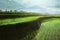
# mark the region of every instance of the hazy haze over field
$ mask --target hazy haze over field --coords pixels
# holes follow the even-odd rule
[[[6,9],[11,10],[9,9],[15,10],[13,9],[20,10],[31,11],[44,13],[60,13],[60,0],[0,0],[0,9]]]

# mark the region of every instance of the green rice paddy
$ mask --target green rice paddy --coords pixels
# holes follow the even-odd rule
[[[39,28],[38,33],[35,38],[37,39],[35,40],[60,40],[60,19],[58,18],[52,18],[54,19],[50,19],[49,22],[47,19],[47,22],[43,22],[41,25],[40,30]]]
[[[26,22],[33,21],[43,16],[33,16],[31,17],[25,17],[19,18],[15,18],[3,19],[0,20],[0,25],[4,25],[13,24]]]
[[[60,40],[60,18],[52,18],[44,20],[43,21],[41,24],[40,28],[37,30],[36,29],[37,33],[37,35],[31,40]],[[30,17],[26,17],[20,18],[15,18],[5,19],[1,19],[0,21],[0,25],[4,25],[13,24],[20,23],[33,21],[38,19],[39,18],[44,17],[42,16],[34,16]],[[29,38],[28,36],[28,39],[22,39],[24,40],[28,40]],[[29,35],[32,36],[34,35]],[[33,31],[33,33],[34,33],[34,32]]]

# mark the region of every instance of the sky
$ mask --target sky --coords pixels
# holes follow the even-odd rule
[[[31,12],[35,12],[46,13],[56,14],[60,13],[60,0],[0,0],[0,9],[6,10],[4,9],[13,10],[22,10]]]

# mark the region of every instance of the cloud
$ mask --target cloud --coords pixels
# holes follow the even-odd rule
[[[50,12],[55,13],[59,13],[60,9],[60,1],[58,0],[0,0],[0,8],[3,9],[11,9],[22,10],[31,11],[35,11],[45,13],[52,13]]]

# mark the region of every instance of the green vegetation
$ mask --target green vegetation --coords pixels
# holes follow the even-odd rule
[[[41,15],[38,13],[31,12],[19,11],[16,10],[12,11],[13,10],[8,11],[4,11],[0,10],[0,15],[21,15],[19,16],[23,15],[23,16],[27,15],[25,16],[30,15],[30,16],[33,15]]]
[[[34,20],[37,20],[38,18],[40,18],[40,16],[24,17],[23,18],[10,18],[10,19],[2,19],[0,20],[0,25],[16,24],[16,23],[29,22],[29,21],[34,21]],[[41,16],[41,17],[43,17]]]
[[[16,38],[16,34],[17,34],[18,38],[17,40],[60,40],[60,18],[59,18],[60,16],[58,14],[57,15],[55,14],[54,15],[51,15],[51,14],[49,15],[49,14],[39,14],[39,13],[33,13],[33,12],[17,11],[16,9],[15,11],[10,10],[10,11],[2,11],[0,10],[0,28],[1,30],[0,30],[0,33],[2,33],[2,35],[4,35],[4,32],[6,36],[6,33],[9,33],[7,34],[7,37],[9,37],[11,40],[15,39],[16,40],[15,38]],[[13,36],[12,38],[10,37]],[[46,17],[48,17],[47,19]],[[55,19],[54,17],[56,17]],[[13,31],[11,31],[13,29]],[[3,30],[3,32],[1,32]],[[8,38],[6,38],[7,40]],[[19,39],[20,37],[21,39]],[[13,36],[14,33],[14,36]],[[50,17],[52,17],[50,18]],[[14,29],[14,28],[16,28]],[[17,29],[15,30],[15,29]],[[10,33],[12,33],[10,34]],[[10,36],[10,35],[12,35]],[[4,37],[5,38],[5,36]],[[14,38],[12,39],[12,38]],[[56,15],[56,16],[55,15]],[[6,29],[7,29],[7,30]],[[9,35],[9,36],[8,35]]]
[[[46,21],[48,22],[43,22],[40,29],[39,30],[37,36],[36,35],[37,40],[60,40],[60,19],[58,18],[55,18],[51,19]]]
[[[43,17],[45,17],[41,15],[43,14],[40,15],[39,13],[28,12],[22,11],[13,10],[15,11],[9,10],[11,11],[4,11],[0,10],[0,25],[4,25],[13,24],[25,22],[27,22],[31,21],[36,20],[41,17]],[[46,15],[45,14],[45,16],[46,16]]]

